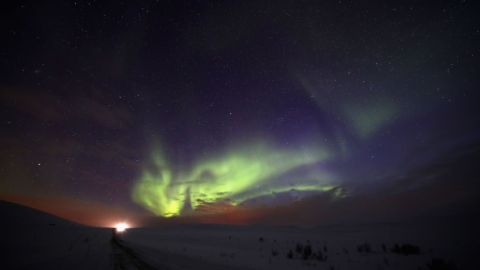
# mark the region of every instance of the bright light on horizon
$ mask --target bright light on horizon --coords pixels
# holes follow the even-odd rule
[[[119,223],[115,224],[116,233],[117,232],[123,232],[127,229],[130,228],[128,224],[124,222]]]

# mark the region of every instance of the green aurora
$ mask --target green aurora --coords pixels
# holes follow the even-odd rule
[[[237,205],[248,200],[262,196],[294,190],[301,191],[327,191],[335,188],[333,177],[324,172],[318,172],[298,173],[303,168],[310,167],[332,157],[331,151],[321,147],[311,145],[307,147],[294,150],[279,149],[267,143],[253,143],[234,148],[221,154],[194,163],[191,170],[183,171],[184,170],[174,171],[160,149],[154,150],[152,156],[152,167],[144,170],[134,187],[132,193],[133,200],[155,214],[164,217],[180,216],[187,209],[196,210],[199,205],[227,201],[233,205]]]

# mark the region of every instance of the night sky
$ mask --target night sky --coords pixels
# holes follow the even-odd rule
[[[476,1],[321,1],[220,2],[194,1],[186,3],[175,1],[12,1],[2,2],[0,60],[0,198],[31,206],[81,223],[106,226],[121,220],[139,224],[146,218],[228,223],[314,223],[346,217],[351,219],[416,215],[428,212],[445,213],[478,204],[479,193],[480,123],[479,88],[480,38],[479,7]]]

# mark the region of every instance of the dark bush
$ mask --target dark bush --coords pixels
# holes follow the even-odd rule
[[[277,250],[272,250],[272,256],[276,257],[279,253]]]
[[[443,260],[438,258],[434,258],[431,262],[427,263],[427,269],[432,270],[455,270],[457,269],[455,265],[454,264],[450,262],[446,262]]]
[[[395,244],[393,248],[390,250],[394,253],[405,255],[416,255],[420,254],[420,249],[418,246],[410,244],[406,244],[398,245],[400,244]]]
[[[305,261],[306,260],[310,258],[312,254],[312,250],[311,245],[306,245],[303,249],[303,253],[302,257]]]
[[[303,245],[299,243],[298,242],[295,249],[296,253],[297,253],[301,254],[303,251]]]
[[[357,246],[357,251],[360,253],[371,253],[371,249],[370,244],[366,243],[362,244]]]
[[[287,252],[287,257],[288,259],[292,259],[293,257],[293,251],[292,250],[289,250],[288,254]]]
[[[321,250],[319,250],[316,255],[316,259],[319,261],[322,261],[323,262],[327,260],[327,256],[324,255]]]

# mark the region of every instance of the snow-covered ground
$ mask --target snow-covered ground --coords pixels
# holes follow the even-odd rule
[[[474,237],[469,237],[465,232],[446,225],[438,224],[438,226],[411,224],[378,224],[374,225],[338,226],[329,226],[310,228],[253,226],[189,225],[167,226],[149,229],[131,229],[119,237],[136,252],[139,256],[150,265],[161,268],[166,266],[170,269],[337,269],[480,269],[475,257],[480,251],[479,247]],[[415,254],[418,246],[418,254],[405,255],[393,252],[395,244]],[[308,246],[312,249],[311,255]]]
[[[110,241],[112,234],[112,229],[94,228],[78,225],[44,213],[25,207],[0,201],[1,221],[0,225],[1,243],[1,251],[0,269],[112,269],[111,248]]]
[[[313,227],[201,225],[166,225],[158,227],[129,229],[123,233],[113,234],[111,229],[92,228],[71,223],[32,209],[0,201],[0,212],[2,219],[0,226],[1,236],[0,269],[210,269],[401,269],[480,269],[480,265],[476,256],[480,253],[480,246],[477,240],[478,225],[470,222],[455,222],[455,226],[449,219],[424,222],[378,224],[321,226]],[[407,255],[400,253],[412,253]]]

